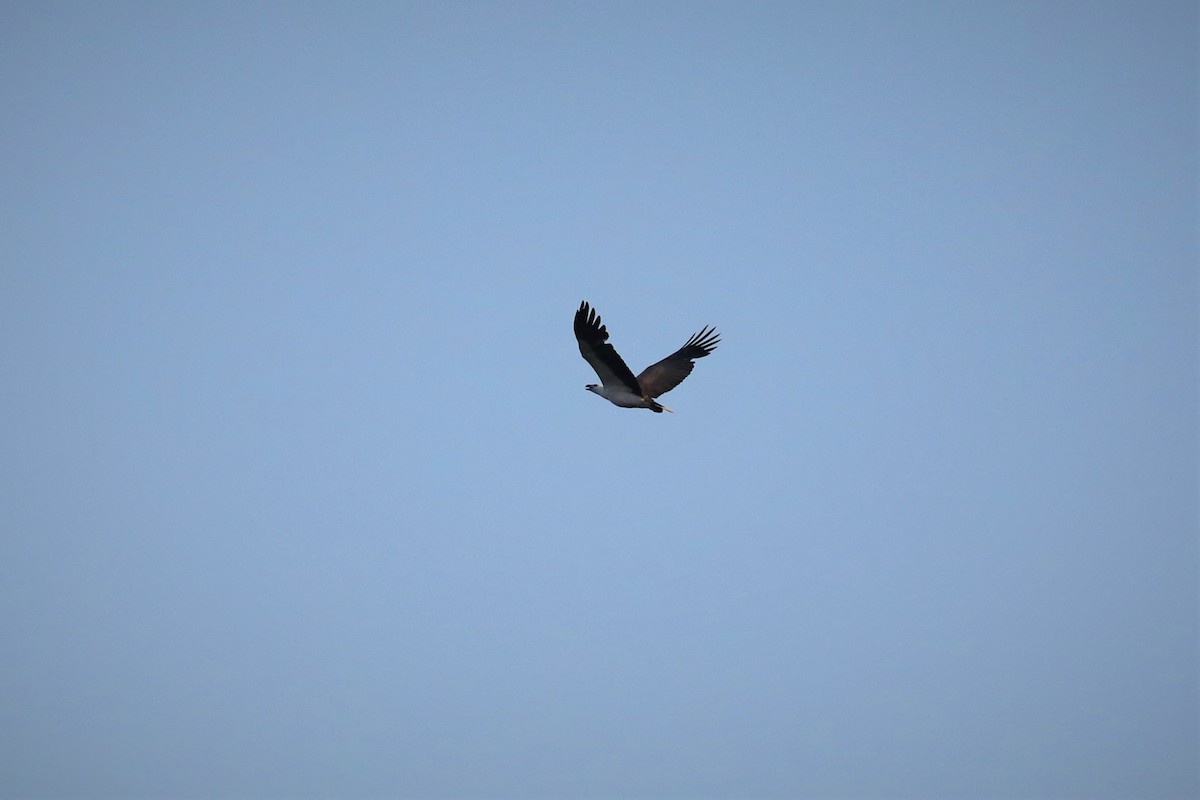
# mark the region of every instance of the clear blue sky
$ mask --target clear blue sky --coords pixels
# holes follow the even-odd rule
[[[1198,787],[1197,4],[1092,2],[480,3],[3,3],[0,18],[0,795],[10,797],[385,798],[1186,798]],[[666,401],[676,415],[618,409],[582,389],[596,378],[576,350],[570,318],[582,298],[594,303],[635,371],[714,323],[723,344]]]

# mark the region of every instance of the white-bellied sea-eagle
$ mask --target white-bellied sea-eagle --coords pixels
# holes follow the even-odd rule
[[[645,408],[657,413],[672,411],[654,400],[679,385],[693,370],[694,360],[709,355],[716,347],[720,340],[713,327],[707,326],[688,340],[679,350],[647,368],[636,377],[608,341],[609,335],[598,314],[584,300],[574,316],[574,330],[582,357],[592,366],[601,381],[601,385],[589,384],[585,388],[622,408]]]

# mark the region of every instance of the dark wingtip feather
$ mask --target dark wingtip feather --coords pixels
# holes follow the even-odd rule
[[[695,347],[695,350],[688,353],[689,357],[696,358],[704,357],[714,351],[721,340],[720,335],[716,333],[714,326],[706,326],[701,331],[693,335],[687,342],[681,350],[688,350]],[[697,352],[693,356],[692,352]]]
[[[577,339],[594,343],[607,341],[608,335],[606,328],[601,322],[599,315],[586,301],[582,301],[574,317],[574,332]]]

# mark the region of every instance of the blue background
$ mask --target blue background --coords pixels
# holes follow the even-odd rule
[[[498,3],[5,3],[0,9],[0,637],[0,794],[35,797],[1193,797],[1197,794],[1197,4],[1096,2]],[[596,379],[575,348],[570,318],[582,298],[595,304],[635,372],[711,322],[724,340],[666,400],[676,415],[617,409],[582,389]]]

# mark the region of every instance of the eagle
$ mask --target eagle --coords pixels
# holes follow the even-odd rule
[[[694,360],[709,355],[721,340],[712,326],[707,326],[693,336],[677,351],[645,369],[636,377],[608,341],[609,335],[596,311],[584,300],[574,315],[574,331],[582,357],[590,364],[601,380],[601,385],[589,384],[584,388],[623,408],[645,408],[657,413],[672,410],[660,404],[655,399],[677,387],[694,369]]]

